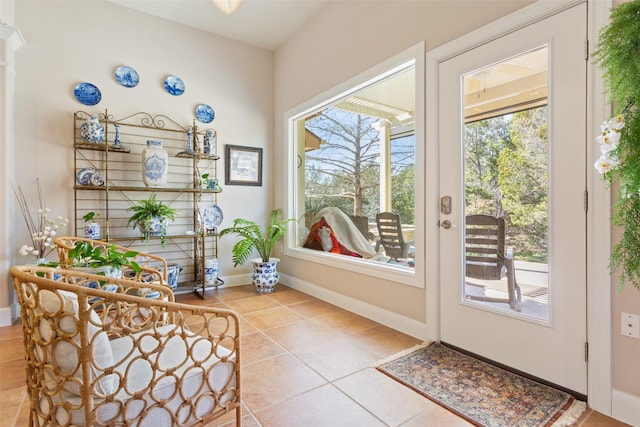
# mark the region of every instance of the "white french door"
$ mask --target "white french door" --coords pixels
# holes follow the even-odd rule
[[[443,204],[440,215],[440,339],[444,342],[580,393],[587,394],[585,353],[586,331],[586,216],[584,198],[586,186],[586,60],[584,56],[586,33],[586,2],[570,8],[441,62],[438,66],[438,131],[440,172],[439,187]],[[487,280],[465,277],[465,214],[485,213],[506,218],[506,248],[513,253],[515,277],[519,290],[511,304],[500,299],[508,299],[507,280]],[[485,122],[493,118],[500,122]]]

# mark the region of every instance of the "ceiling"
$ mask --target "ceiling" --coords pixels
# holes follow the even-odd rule
[[[220,11],[211,0],[108,0],[113,3],[155,16],[268,50],[275,50],[316,14],[324,5],[333,0],[243,0],[236,12],[229,16]],[[546,103],[546,50],[540,49],[501,62],[470,73],[465,78],[465,115],[469,121],[506,113],[505,105],[516,111],[520,106]],[[370,108],[372,103],[413,114],[414,105],[413,86],[415,75],[409,73],[401,78],[396,77],[360,92],[349,109]],[[386,111],[394,118],[399,111]]]
[[[548,56],[549,52],[547,47],[542,47],[487,66],[466,74],[463,79],[465,112],[465,118],[467,122],[493,117],[539,106],[546,105],[548,94]]]
[[[269,50],[274,50],[294,33],[329,0],[244,0],[236,12],[230,16],[226,15],[217,9],[211,0],[110,0],[111,2],[155,16],[255,46]]]

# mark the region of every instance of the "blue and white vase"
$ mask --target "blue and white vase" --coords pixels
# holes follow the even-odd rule
[[[185,152],[192,155],[195,155],[194,146],[194,139],[193,128],[189,125],[187,132],[187,143],[185,148]]]
[[[215,258],[206,258],[205,261],[204,284],[207,285],[215,285],[218,277],[218,260]]]
[[[212,130],[206,130],[204,137],[203,150],[203,154],[210,155],[216,155],[217,149],[217,138],[215,132]]]
[[[179,275],[183,268],[178,264],[169,264],[167,267],[167,285],[172,289],[176,289],[178,285],[178,281]]]
[[[101,228],[99,223],[92,222],[87,224],[84,226],[85,237],[90,239],[97,240],[101,238]]]
[[[147,140],[147,148],[144,149],[142,153],[142,174],[144,184],[148,187],[163,187],[167,184],[168,168],[168,153],[163,147],[162,141],[156,140]]]
[[[105,132],[105,128],[99,121],[97,117],[91,116],[87,121],[80,125],[80,134],[84,142],[90,143],[94,143],[98,144],[102,143],[104,138]]]
[[[121,142],[119,130],[120,126],[119,124],[114,124],[115,131],[114,142],[114,146],[120,147],[121,146]]]
[[[267,262],[263,262],[261,258],[251,260],[255,271],[251,276],[251,277],[257,293],[269,293],[273,292],[279,280],[279,274],[276,270],[277,264],[280,260],[277,258],[272,258]]]

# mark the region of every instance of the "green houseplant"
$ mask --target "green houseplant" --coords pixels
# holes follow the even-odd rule
[[[287,223],[291,221],[296,222],[295,218],[282,219],[282,210],[276,208],[271,212],[269,224],[263,230],[255,221],[239,218],[235,219],[232,226],[219,231],[221,237],[229,234],[236,235],[242,238],[232,247],[232,260],[236,266],[246,263],[255,249],[260,257],[251,260],[254,266],[254,271],[252,279],[257,291],[263,293],[272,292],[279,279],[276,269],[276,265],[279,259],[270,257],[275,244],[283,238],[287,230]]]
[[[147,241],[153,236],[159,236],[163,248],[165,244],[168,226],[168,221],[175,219],[176,210],[165,204],[161,201],[158,201],[154,192],[148,199],[139,201],[138,203],[128,208],[127,210],[133,212],[127,224],[134,228],[138,227],[142,241]]]
[[[88,271],[113,277],[119,277],[122,271],[122,267],[126,265],[130,266],[136,273],[140,273],[141,269],[139,264],[133,260],[139,253],[135,251],[129,251],[121,252],[117,250],[114,245],[106,248],[92,247],[91,243],[86,241],[80,241],[69,252],[69,259],[70,265],[65,266],[69,268],[76,268],[87,269]]]
[[[622,227],[622,236],[612,249],[609,266],[611,273],[620,270],[618,292],[622,291],[625,282],[629,281],[636,289],[640,290],[640,204],[640,113],[638,109],[640,103],[640,1],[637,0],[620,4],[612,10],[609,24],[601,29],[595,52],[595,62],[602,70],[605,83],[611,100],[614,104],[614,117],[603,123],[601,134],[598,138],[602,153],[595,166],[603,175],[609,185],[618,184],[617,194],[612,221],[614,225]]]

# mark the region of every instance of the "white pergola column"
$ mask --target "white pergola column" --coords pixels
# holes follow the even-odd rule
[[[10,182],[15,173],[15,156],[14,152],[15,140],[15,51],[25,43],[24,39],[18,29],[9,25],[0,24],[0,166],[3,170],[0,174],[0,326],[9,326],[18,315],[17,306],[13,312],[14,303],[13,293],[9,273],[9,269],[15,256],[10,249],[14,247],[11,230],[15,220],[12,207],[16,204],[11,202],[15,199]]]
[[[295,155],[296,157],[295,161],[296,169],[296,196],[295,201],[297,202],[296,211],[298,216],[305,214],[305,166],[304,168],[305,161],[306,145],[306,136],[305,119],[298,119],[295,121],[296,149]],[[304,225],[304,218],[301,223]]]
[[[391,164],[390,141],[391,130],[390,123],[385,120],[381,120],[377,124],[379,130],[380,150],[380,212],[391,212]]]

